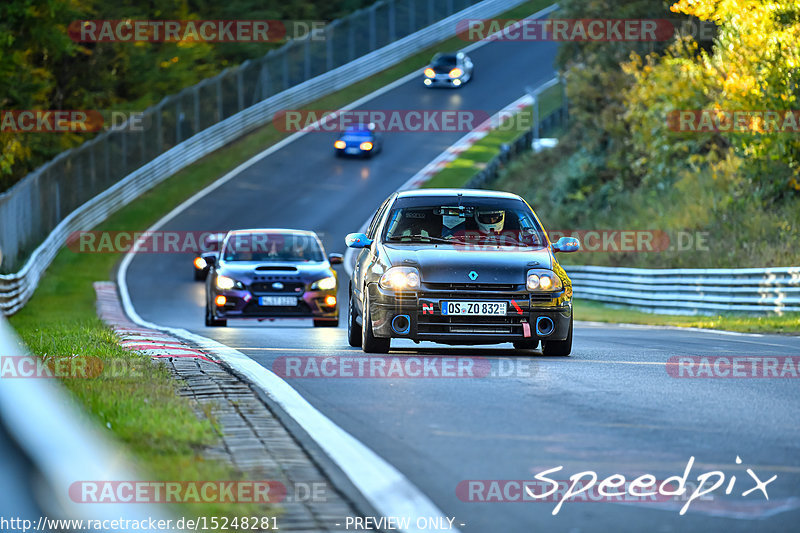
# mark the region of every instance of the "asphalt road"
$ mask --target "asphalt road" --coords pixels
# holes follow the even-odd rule
[[[735,336],[716,333],[576,324],[573,356],[553,359],[539,354],[512,357],[509,345],[484,348],[457,348],[397,342],[392,354],[488,358],[495,372],[516,364],[515,375],[461,379],[289,379],[290,383],[321,412],[398,468],[466,532],[563,531],[794,531],[800,518],[799,381],[791,379],[677,379],[668,374],[665,364],[672,356],[725,355],[800,355],[800,338]],[[161,229],[202,231],[254,227],[296,227],[319,232],[329,252],[344,252],[343,235],[358,230],[382,200],[464,133],[387,133],[383,153],[372,160],[342,160],[332,157],[333,134],[310,133],[264,159],[189,208]],[[261,325],[246,322],[221,329],[203,327],[203,286],[191,281],[191,257],[175,254],[138,254],[128,269],[129,290],[137,312],[146,320],[162,325],[185,328],[238,349],[270,369],[279,356],[360,355],[347,345],[344,329],[313,329],[308,321],[287,321]],[[684,517],[677,513],[684,502],[621,503],[569,502],[553,517],[555,502],[485,503],[461,501],[455,489],[465,480],[529,480],[538,472],[563,465],[555,480],[590,469],[603,477],[617,473],[632,478],[647,472],[659,479],[682,474],[690,457],[697,458],[689,479],[709,470],[723,470],[727,481],[736,474],[736,487],[729,496],[717,489],[713,500],[694,501]],[[476,66],[474,81],[459,91],[425,90],[418,79],[400,86],[362,106],[366,109],[465,109],[494,112],[552,76],[555,45],[545,43],[491,43],[471,53]],[[769,502],[757,491],[744,498],[739,494],[753,485],[747,467],[764,480],[777,473],[778,478],[767,486]],[[345,302],[346,273],[341,272],[340,301]],[[547,225],[547,206],[534,207]]]

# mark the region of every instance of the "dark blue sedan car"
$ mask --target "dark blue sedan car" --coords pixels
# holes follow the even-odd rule
[[[382,136],[376,131],[373,124],[359,124],[357,125],[348,127],[334,143],[335,152],[337,156],[346,156],[371,157],[382,149]]]

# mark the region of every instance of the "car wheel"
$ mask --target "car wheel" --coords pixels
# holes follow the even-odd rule
[[[533,340],[526,340],[514,341],[513,345],[515,349],[520,351],[527,350],[534,350],[538,348],[539,344],[539,339]]]
[[[205,325],[208,327],[227,327],[227,320],[223,319],[215,319],[207,303],[206,305],[205,318]]]
[[[369,301],[367,296],[364,306],[364,315],[362,319],[362,348],[365,353],[389,353],[391,338],[379,338],[374,336],[373,332],[369,306]]]
[[[314,327],[338,327],[339,323],[338,317],[334,319],[314,319],[313,322]]]
[[[573,324],[573,319],[571,316],[567,338],[562,341],[543,341],[543,354],[550,356],[566,356],[570,355],[572,346]]]
[[[351,347],[361,347],[362,343],[362,330],[356,319],[357,318],[352,291],[351,291],[349,296],[348,311],[348,325],[347,330],[348,338],[348,342]]]
[[[194,280],[197,281],[201,281],[205,279],[206,275],[206,271],[204,270],[200,270],[195,268],[194,271]]]

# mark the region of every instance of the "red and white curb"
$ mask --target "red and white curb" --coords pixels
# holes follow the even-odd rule
[[[461,155],[461,154],[502,124],[506,120],[511,118],[525,108],[531,106],[533,101],[531,95],[525,95],[502,109],[457,141],[429,163],[401,186],[398,191],[419,188]]]
[[[198,358],[209,362],[220,363],[206,353],[191,346],[178,338],[157,330],[143,327],[131,321],[124,312],[117,293],[116,284],[112,282],[97,282],[93,284],[97,298],[97,314],[114,332],[119,339],[119,343],[125,350],[139,352],[154,358]]]

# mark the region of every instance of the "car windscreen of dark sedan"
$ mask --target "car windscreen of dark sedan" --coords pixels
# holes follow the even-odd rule
[[[522,201],[500,198],[463,198],[461,202],[448,202],[445,198],[427,197],[398,199],[387,221],[384,238],[386,243],[448,243],[456,246],[473,244],[507,246],[542,247],[546,242],[542,229],[528,207]]]
[[[227,262],[246,261],[255,261],[272,262],[276,261],[299,262],[320,262],[325,260],[324,255],[316,239],[311,236],[300,234],[239,233],[231,235],[226,244],[222,254],[223,260]]]
[[[456,67],[458,63],[456,55],[438,55],[433,58],[431,66],[437,71],[441,70],[445,72],[449,72],[452,68]]]

